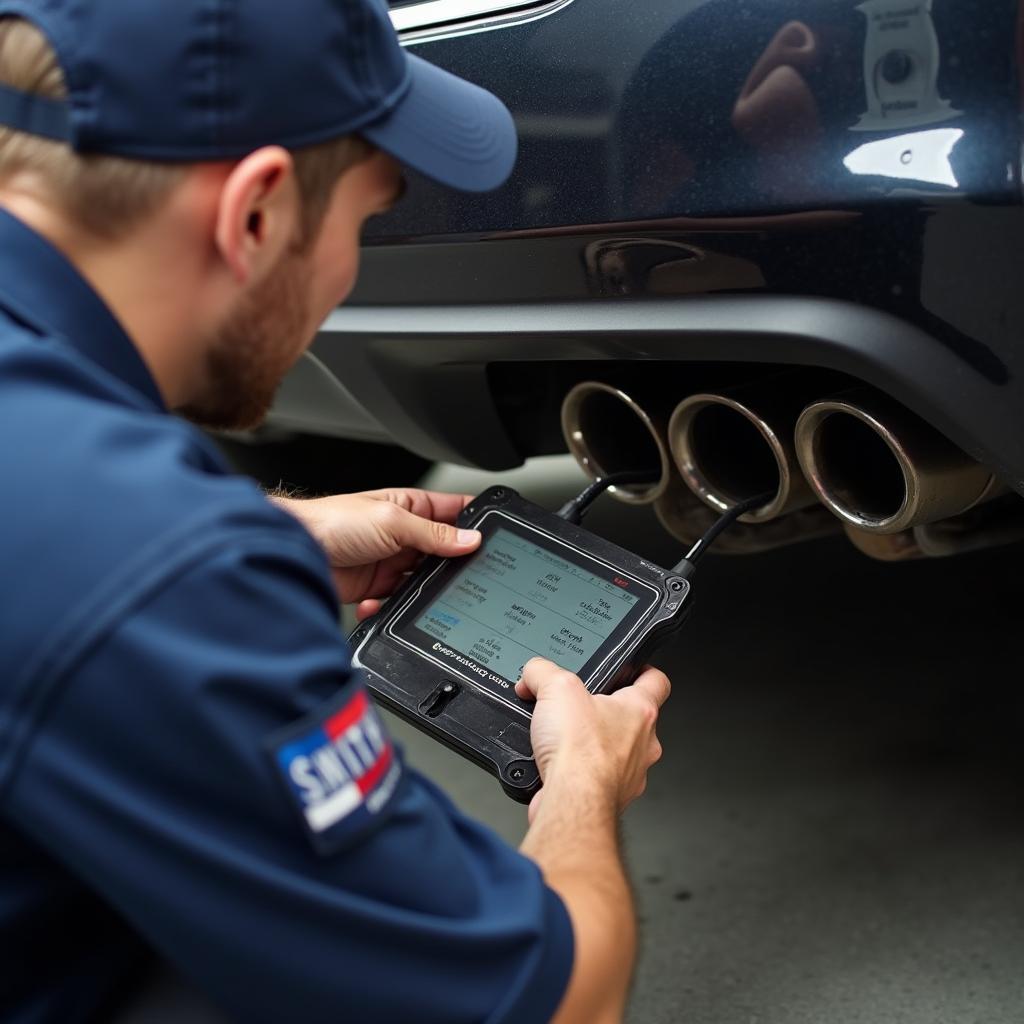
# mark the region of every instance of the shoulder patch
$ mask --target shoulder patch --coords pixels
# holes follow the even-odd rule
[[[361,687],[328,704],[321,712],[309,716],[270,738],[269,749],[276,771],[285,784],[289,799],[299,812],[307,835],[318,853],[330,854],[360,837],[376,823],[396,792],[403,772],[399,756],[365,690]]]

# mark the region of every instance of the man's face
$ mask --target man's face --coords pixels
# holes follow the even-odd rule
[[[202,393],[180,410],[186,417],[202,425],[222,429],[244,429],[258,425],[265,418],[281,380],[308,347],[329,312],[350,294],[358,274],[360,234],[366,219],[389,208],[403,190],[398,162],[378,151],[343,175],[333,192],[318,236],[304,251],[295,246],[285,253],[275,269],[239,297],[236,307],[215,332],[206,350],[207,365]]]

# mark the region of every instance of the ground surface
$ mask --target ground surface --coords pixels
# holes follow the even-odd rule
[[[874,564],[837,539],[747,558],[707,560],[696,582],[698,605],[678,645],[660,659],[675,686],[660,729],[666,750],[645,797],[626,814],[625,839],[641,912],[643,948],[627,1021],[635,1024],[1019,1024],[1024,1021],[1024,702],[1020,624],[1024,607],[1024,549],[1005,549],[949,561],[893,566]],[[492,778],[388,716],[411,761],[443,784],[461,805],[515,843],[525,830],[525,812],[504,797]],[[599,533],[665,564],[679,554],[648,512],[605,499],[588,522]],[[554,508],[582,479],[566,460],[539,460],[504,480]],[[211,1024],[220,1019],[169,984],[121,1024]],[[448,468],[432,475],[434,486],[477,492],[497,478]]]
[[[948,561],[890,566],[875,564],[837,540],[757,556],[708,559],[696,581],[698,603],[681,641],[660,660],[675,686],[660,729],[666,752],[645,796],[627,815],[625,838],[643,920],[643,948],[628,1020],[640,1024],[1018,1024],[1024,1015],[1024,686],[1021,670],[1024,550],[1005,549]],[[515,842],[523,835],[524,815],[485,774],[397,722],[409,759],[441,781],[463,806]],[[648,513],[607,500],[592,513],[591,528],[628,547],[668,563],[676,550]],[[553,504],[579,481],[562,460],[545,460],[510,479],[523,492]],[[447,469],[434,477],[445,488],[479,490],[494,478]]]

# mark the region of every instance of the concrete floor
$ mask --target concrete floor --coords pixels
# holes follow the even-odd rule
[[[1024,605],[1024,550],[1004,549],[949,561],[889,566],[875,564],[836,539],[746,558],[708,558],[696,582],[697,606],[681,639],[660,661],[675,685],[660,728],[666,752],[645,797],[626,814],[625,839],[642,919],[643,947],[627,1021],[644,1024],[1020,1024],[1024,1018],[1024,715],[1019,626]],[[514,843],[522,837],[526,817],[484,773],[392,718],[409,759],[441,782],[463,806]],[[590,528],[665,565],[679,554],[648,511],[623,506],[608,498],[590,515]],[[541,460],[502,479],[552,507],[581,482],[565,459]],[[431,476],[432,486],[476,492],[496,480],[491,476],[446,467]]]
[[[660,658],[675,687],[660,726],[666,754],[651,776],[648,794],[627,813],[624,834],[642,921],[642,950],[627,1020],[631,1024],[1016,1024],[1024,1022],[1024,728],[1019,625],[1024,607],[1024,549],[1005,549],[943,562],[888,566],[872,563],[838,539],[746,558],[709,557],[695,581],[698,604],[679,643]],[[388,715],[411,761],[443,784],[462,806],[516,844],[525,831],[525,815],[485,773]],[[606,497],[587,520],[593,530],[666,565],[680,554],[647,510],[625,507]],[[220,1016],[171,976],[119,1020],[119,1024],[220,1024]],[[500,479],[552,508],[583,480],[567,459],[540,460]],[[477,492],[500,478],[446,467],[430,475],[431,487]]]

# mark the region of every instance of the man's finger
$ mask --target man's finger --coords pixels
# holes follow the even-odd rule
[[[419,565],[423,557],[418,551],[410,548],[404,548],[397,553],[382,561],[378,566],[378,571],[384,571],[390,576],[398,576],[411,571]],[[380,596],[367,594],[367,596]]]
[[[479,546],[481,539],[480,531],[459,529],[449,524],[421,517],[394,505],[385,505],[385,526],[399,546],[411,548],[422,553],[450,557],[468,554]]]
[[[516,683],[516,693],[523,700],[538,699],[547,691],[554,687],[567,687],[582,688],[582,683],[576,675],[541,657],[533,657],[524,666],[521,679]]]
[[[647,667],[634,682],[632,686],[648,695],[660,709],[671,693],[671,684],[667,676],[656,668]]]
[[[434,519],[446,523],[454,523],[465,507],[473,501],[474,495],[434,492],[426,492],[430,501]]]
[[[403,548],[397,553],[377,563],[361,567],[333,569],[335,584],[342,602],[348,603],[369,599],[388,598],[424,557],[413,549]]]
[[[530,659],[524,664],[520,678],[515,685],[516,694],[523,700],[532,700],[536,699],[540,678],[540,674],[547,665],[553,667],[553,663],[540,657],[535,657]]]
[[[474,498],[470,495],[431,491],[415,488],[391,488],[364,492],[364,496],[392,503],[421,517],[449,524],[454,524],[459,514]]]
[[[377,613],[381,609],[382,602],[374,599],[360,601],[355,610],[356,618],[358,622],[362,622],[367,618]]]
[[[472,500],[472,496],[453,493],[429,491],[418,489],[410,489],[405,492],[409,499],[409,504],[402,504],[410,511],[424,518],[447,524],[454,524],[459,514]]]

